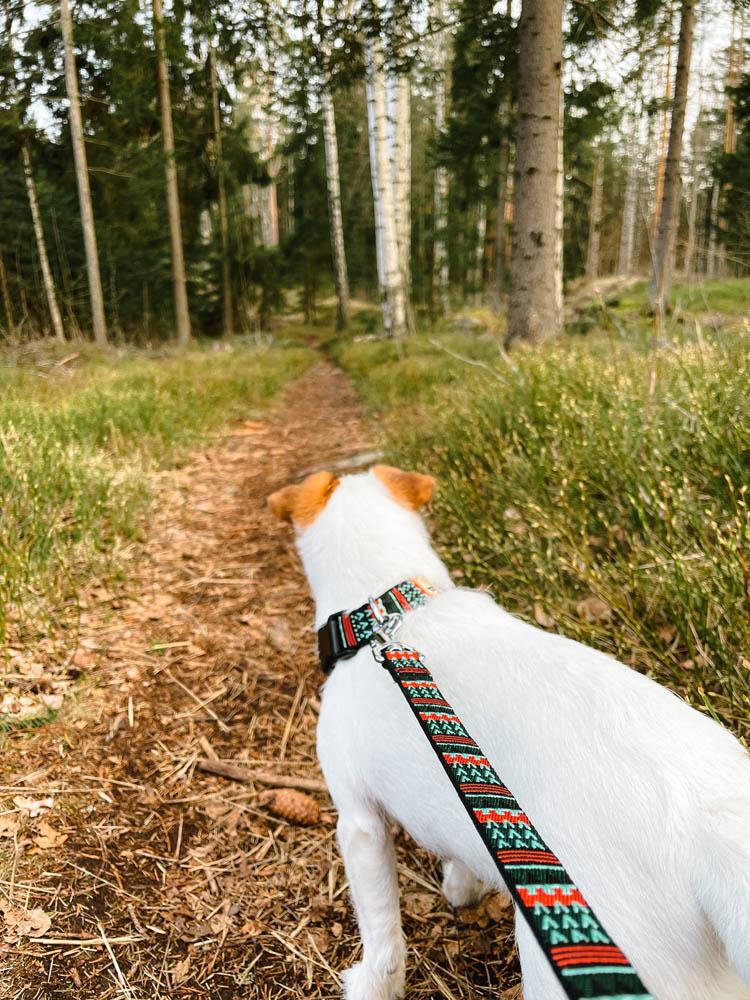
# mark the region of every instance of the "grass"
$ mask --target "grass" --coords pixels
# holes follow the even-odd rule
[[[598,646],[659,679],[747,739],[750,735],[750,399],[750,333],[738,315],[738,304],[750,301],[749,282],[716,282],[689,300],[687,291],[658,351],[647,346],[643,292],[629,289],[596,330],[503,359],[495,337],[485,334],[418,336],[402,346],[380,341],[337,341],[330,351],[354,378],[384,429],[391,461],[437,474],[439,486],[432,514],[438,544],[462,583],[489,586],[507,608],[541,624]],[[696,328],[694,311],[727,309],[728,321],[710,329]],[[482,362],[483,369],[455,359],[456,354]]]
[[[0,357],[0,640],[29,641],[62,624],[75,610],[79,588],[97,576],[103,580],[120,572],[122,549],[138,535],[149,500],[149,472],[174,462],[213,431],[234,418],[254,416],[276,396],[288,380],[302,373],[315,357],[311,350],[263,348],[239,343],[228,351],[197,347],[186,353],[99,355],[86,352],[67,363],[51,348]]]

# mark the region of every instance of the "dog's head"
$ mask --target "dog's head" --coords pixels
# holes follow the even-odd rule
[[[268,496],[268,504],[273,514],[279,519],[293,524],[298,532],[303,532],[313,524],[327,507],[329,502],[343,482],[359,480],[356,502],[361,506],[363,501],[377,504],[387,497],[389,502],[411,511],[417,511],[427,504],[433,495],[434,477],[416,472],[404,471],[387,465],[376,465],[367,474],[345,477],[343,481],[327,471],[313,473],[300,483],[287,486]]]

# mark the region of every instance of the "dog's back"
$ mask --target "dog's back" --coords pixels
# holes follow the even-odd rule
[[[560,856],[607,929],[634,962],[658,1000],[737,1000],[750,997],[750,761],[735,738],[655,683],[595,650],[534,628],[503,612],[486,595],[452,589],[407,617],[397,638],[423,652],[440,688],[551,847]],[[490,884],[498,880],[496,870],[392,681],[365,650],[351,662],[340,664],[328,684],[321,722],[320,755],[328,780],[336,783],[342,752],[370,795],[428,849],[460,860]],[[563,995],[553,977],[535,993],[531,977],[525,981],[528,998],[546,1000]],[[550,974],[540,951],[540,983]]]

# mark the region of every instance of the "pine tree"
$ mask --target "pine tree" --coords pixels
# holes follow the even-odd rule
[[[101,347],[107,345],[107,334],[102,286],[88,169],[86,150],[84,141],[77,73],[74,55],[72,21],[69,0],[60,0],[60,16],[64,47],[66,88],[69,104],[69,119],[79,197],[81,219],[86,255],[91,310],[95,342]]]
[[[514,183],[514,225],[507,341],[536,341],[559,334],[562,324],[559,295],[562,280],[558,249],[558,187],[561,111],[562,39],[562,0],[524,0],[519,25],[519,69],[518,118]]]

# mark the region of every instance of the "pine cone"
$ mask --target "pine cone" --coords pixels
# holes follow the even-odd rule
[[[320,808],[318,802],[309,795],[295,790],[282,788],[269,790],[261,795],[260,801],[271,813],[297,825],[313,825],[320,821]]]

